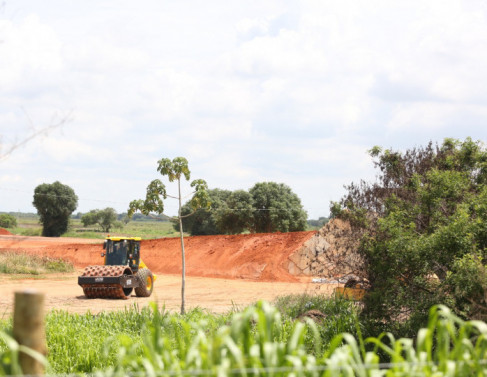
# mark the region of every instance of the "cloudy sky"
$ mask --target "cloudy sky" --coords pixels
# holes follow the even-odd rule
[[[39,129],[70,118],[63,126],[20,147],[0,163],[0,211],[36,211],[31,203],[35,186],[58,180],[72,187],[79,197],[78,213],[109,206],[123,213],[131,200],[144,197],[147,184],[159,176],[156,170],[158,158],[184,156],[189,160],[192,178],[204,178],[212,189],[248,189],[258,182],[271,181],[286,183],[300,197],[310,219],[329,215],[329,201],[340,199],[345,184],[361,179],[372,180],[375,174],[366,151],[375,145],[401,150],[449,138],[487,140],[487,6],[485,1],[392,1],[328,0],[306,1],[192,1],[132,1],[0,0],[0,133],[3,152]],[[175,214],[176,203],[167,201],[168,214]],[[169,193],[176,189],[168,183]]]

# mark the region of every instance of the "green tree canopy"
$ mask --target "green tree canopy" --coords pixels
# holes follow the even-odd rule
[[[271,182],[257,183],[250,191],[240,190],[232,191],[217,189],[208,190],[212,208],[198,210],[192,217],[183,217],[193,212],[190,201],[182,207],[184,229],[192,235],[239,234],[247,230],[253,232],[288,232],[305,230],[307,225],[306,214],[297,195],[293,193],[287,185]],[[177,229],[178,225],[176,221],[173,226]]]
[[[472,318],[485,318],[487,313],[485,260],[487,249],[487,151],[481,142],[474,142],[469,138],[462,142],[447,138],[440,147],[431,143],[427,146],[410,149],[403,153],[374,147],[370,152],[380,173],[375,183],[362,182],[348,186],[348,192],[338,203],[332,203],[331,210],[333,216],[349,219],[362,239],[361,252],[366,260],[371,289],[365,300],[365,315],[381,324],[404,324],[403,329],[415,330],[426,320],[429,308],[434,304],[446,304],[453,307],[461,315]]]
[[[92,210],[87,213],[83,214],[81,217],[81,221],[84,227],[88,227],[88,226],[97,224],[99,210],[95,209],[96,210]]]
[[[282,183],[268,182],[264,182],[255,184],[249,191],[252,198],[254,211],[254,215],[252,230],[257,233],[266,232],[286,232],[301,231],[306,229],[307,219],[307,213],[303,208],[299,197],[286,185]]]
[[[17,226],[17,220],[14,215],[3,213],[5,214],[0,214],[0,227],[5,228],[13,228]]]
[[[182,206],[181,213],[183,217],[182,221],[183,223],[183,228],[192,235],[210,235],[223,234],[217,224],[218,216],[218,212],[228,207],[226,202],[232,191],[217,189],[212,189],[207,191],[211,204],[211,208],[207,209],[199,209],[191,216],[187,216],[194,212],[194,211],[189,201]],[[174,221],[173,224],[175,230],[179,230],[179,225],[178,221]]]
[[[329,218],[325,217],[320,217],[316,220],[317,219],[311,219],[307,220],[308,225],[311,227],[320,228],[324,226],[329,220]]]
[[[69,218],[77,207],[78,202],[78,198],[73,189],[57,181],[51,184],[42,184],[36,187],[34,191],[34,197],[33,204],[36,209],[40,217],[40,221],[43,226],[42,235],[48,237],[59,237],[68,230]]]
[[[217,212],[218,216],[216,223],[223,234],[239,234],[248,229],[253,229],[253,218],[254,211],[252,195],[248,192],[243,190],[236,190],[229,195],[226,201],[226,207]]]
[[[96,225],[100,226],[103,232],[110,232],[111,228],[117,225],[117,212],[112,208],[108,207],[102,210],[94,209],[80,217],[84,227],[91,225]]]

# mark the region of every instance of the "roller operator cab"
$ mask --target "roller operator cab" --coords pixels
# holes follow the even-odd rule
[[[104,259],[104,265],[94,265],[86,267],[82,275],[78,277],[78,283],[83,289],[85,296],[89,298],[120,298],[125,299],[129,297],[133,290],[138,297],[148,297],[152,294],[155,277],[143,262],[140,257],[140,237],[112,237],[108,236],[103,245],[103,251],[101,255]]]
[[[128,265],[134,273],[138,272],[140,260],[140,237],[125,238],[115,237],[107,237],[103,245],[104,252],[100,255],[105,258],[104,265],[114,266],[117,265]]]

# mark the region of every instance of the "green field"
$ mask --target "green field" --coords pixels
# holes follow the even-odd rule
[[[174,230],[172,223],[168,221],[150,220],[132,220],[120,229],[114,228],[110,231],[110,235],[119,236],[137,236],[146,239],[152,239],[168,237],[179,237],[179,231]],[[27,236],[40,236],[42,233],[42,226],[39,222],[38,216],[34,214],[17,214],[17,227],[8,230],[13,234]],[[91,226],[87,228],[83,227],[80,219],[71,218],[68,232],[61,236],[64,237],[104,239],[107,234],[97,227]],[[306,230],[319,230],[321,227],[308,224]],[[185,236],[190,235],[185,232]]]
[[[256,307],[245,309],[241,313],[232,312],[216,315],[200,309],[194,309],[184,315],[166,312],[163,308],[150,308],[138,309],[136,305],[127,310],[93,315],[89,313],[82,315],[58,311],[50,312],[46,318],[46,329],[48,349],[48,373],[92,373],[99,370],[124,368],[126,372],[134,372],[147,363],[153,363],[156,370],[161,368],[160,358],[165,358],[166,368],[175,368],[178,364],[177,359],[181,357],[192,368],[209,368],[223,361],[231,355],[218,354],[217,349],[225,346],[231,331],[243,341],[237,347],[247,347],[244,342],[285,342],[300,350],[302,354],[323,353],[334,336],[345,331],[354,332],[356,320],[356,311],[352,303],[343,300],[303,296],[284,298],[289,302],[310,302],[310,306],[303,311],[311,309],[320,310],[327,316],[318,330],[305,329],[302,322],[277,309],[266,304],[260,304]],[[11,333],[11,321],[0,321],[0,331]],[[209,354],[201,356],[200,361],[195,353],[197,349],[206,350]],[[292,339],[297,326],[302,334],[302,339]],[[8,348],[5,343],[0,344],[0,354]],[[256,320],[259,324],[254,326]]]
[[[167,221],[147,220],[140,220],[136,221],[131,221],[121,229],[112,229],[109,235],[118,236],[136,236],[145,239],[151,239],[167,237],[179,237],[179,232],[175,231],[171,222]],[[27,217],[19,217],[17,227],[8,230],[12,233],[25,236],[40,236],[42,233],[42,227],[36,215]],[[96,238],[103,239],[108,235],[95,227],[84,228],[79,219],[70,219],[70,226],[68,232],[61,237],[90,238]]]

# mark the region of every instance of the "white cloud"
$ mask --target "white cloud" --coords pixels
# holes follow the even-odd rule
[[[12,175],[1,175],[0,178],[0,182],[3,186],[3,184],[7,184],[7,185],[12,183],[13,184],[18,183],[21,181],[21,177],[19,174],[16,174]]]
[[[481,2],[359,1],[260,1],[205,3],[173,3],[150,1],[136,5],[127,1],[49,5],[27,0],[7,4],[6,18],[0,19],[0,126],[0,133],[7,142],[28,131],[30,117],[34,126],[50,125],[52,114],[72,111],[74,120],[46,139],[40,139],[17,151],[14,157],[2,163],[1,177],[21,176],[22,184],[56,180],[71,182],[81,198],[108,198],[120,204],[134,198],[134,190],[140,190],[142,196],[148,182],[156,176],[156,161],[162,157],[187,156],[196,176],[209,179],[216,188],[248,188],[260,180],[282,180],[301,194],[313,217],[327,214],[327,203],[341,193],[343,184],[373,175],[365,151],[376,144],[399,149],[449,136],[486,139],[487,101],[487,37],[486,8]],[[10,205],[0,197],[0,212]],[[95,202],[81,201],[83,211]],[[131,174],[130,183],[119,175]]]
[[[54,31],[47,25],[43,24],[37,15],[30,14],[17,23],[7,20],[0,20],[0,31],[2,34],[2,43],[0,43],[0,83],[4,90],[13,90],[21,82],[26,89],[27,85],[26,80],[33,80],[43,82],[46,75],[50,76],[61,70],[62,66],[62,60],[60,55],[61,43]]]

